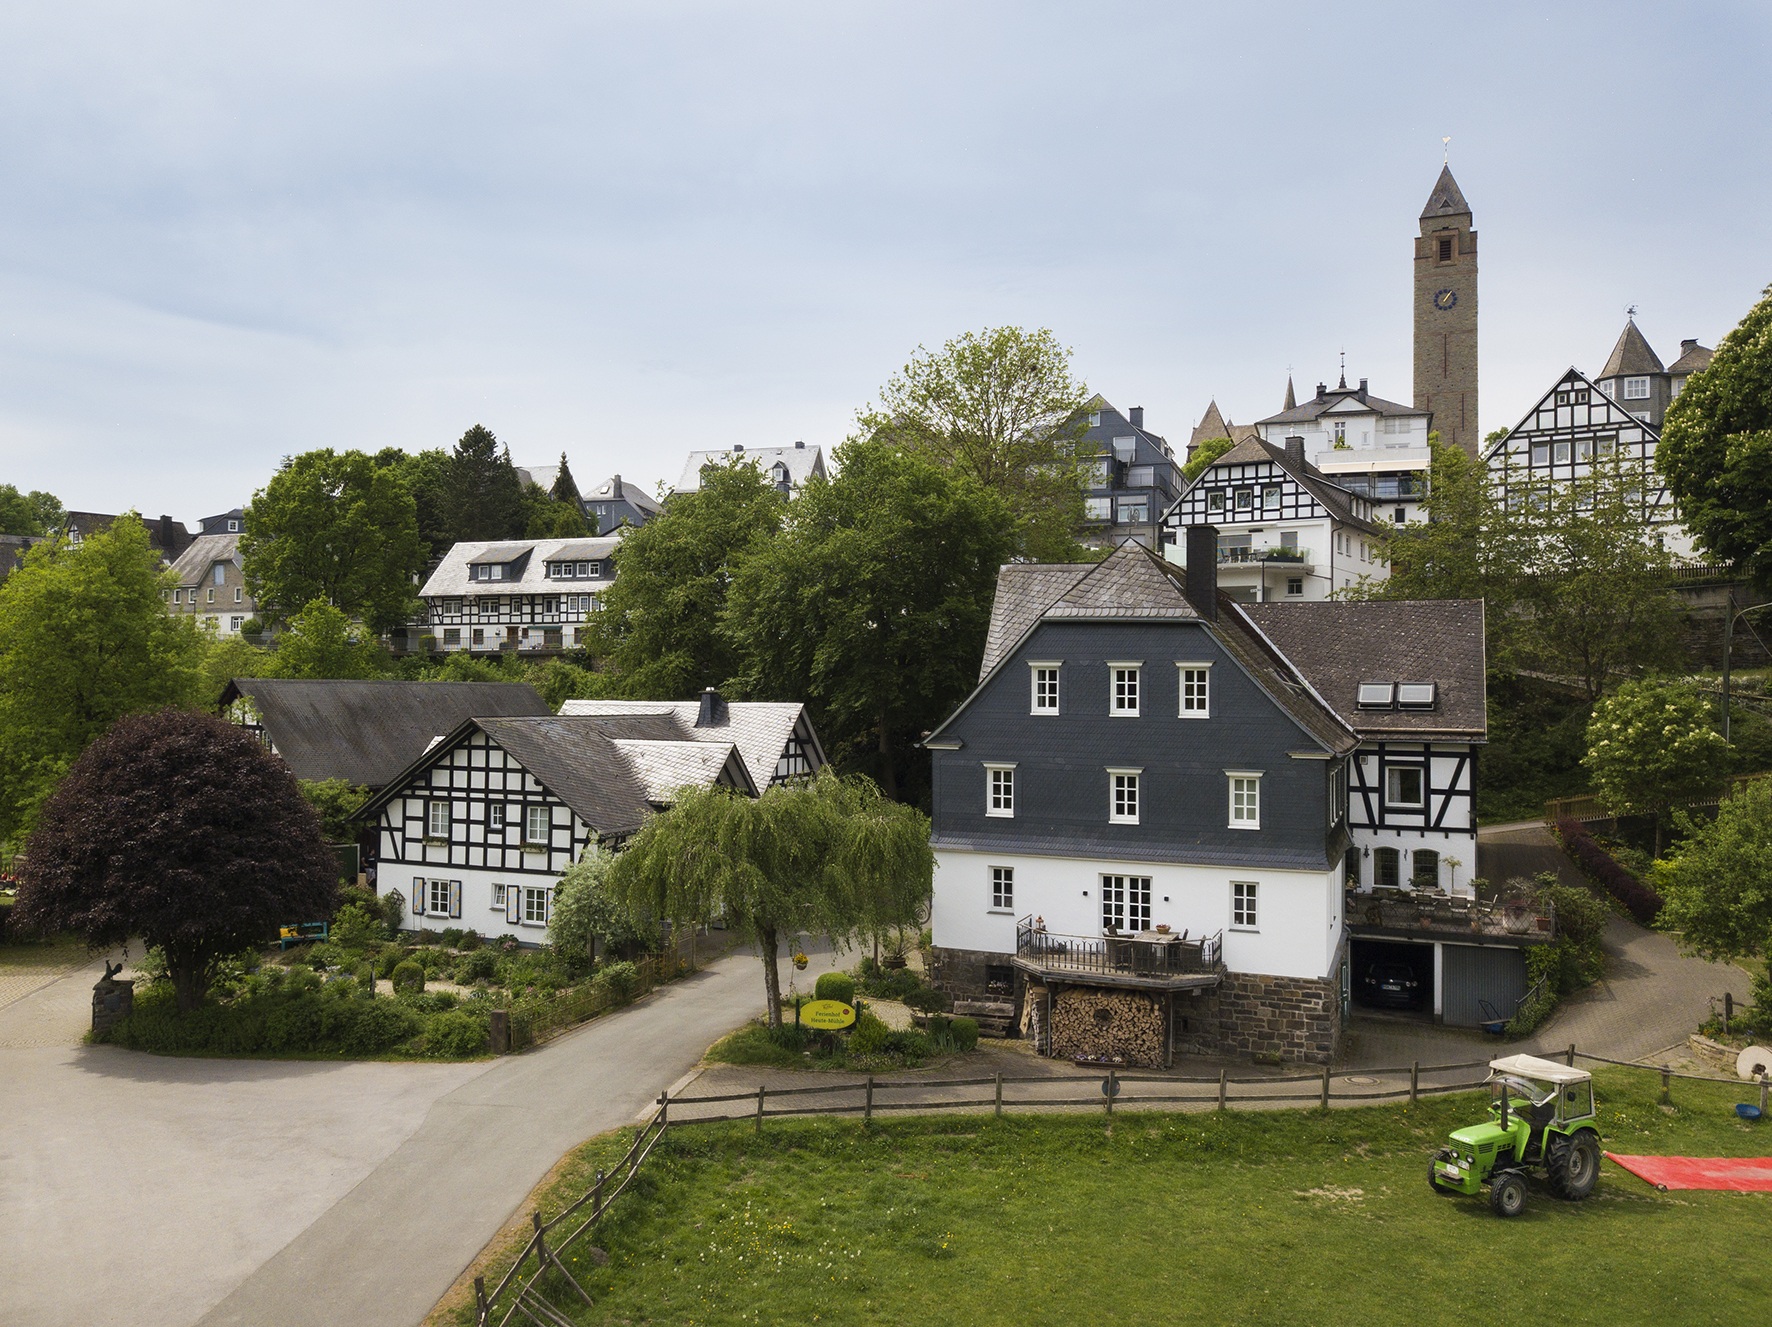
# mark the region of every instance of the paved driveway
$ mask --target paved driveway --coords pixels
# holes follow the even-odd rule
[[[417,1324],[562,1153],[591,1135],[630,1121],[641,1107],[690,1068],[710,1042],[762,1007],[757,959],[739,954],[523,1056],[465,1065],[276,1062],[165,1058],[79,1044],[98,963],[0,1008],[0,1244],[7,1251],[5,1321],[32,1327],[186,1327],[190,1324]]]

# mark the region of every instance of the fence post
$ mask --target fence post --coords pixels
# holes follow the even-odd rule
[[[1567,1066],[1572,1068],[1574,1065],[1576,1050],[1575,1044],[1571,1043],[1568,1047],[1567,1052]]]
[[[605,1179],[605,1174],[600,1168],[596,1173],[596,1178],[593,1192],[592,1217],[593,1221],[600,1219],[603,1206],[602,1191]]]
[[[657,1119],[661,1127],[666,1126],[668,1119],[668,1092],[661,1094],[657,1100],[659,1107]]]
[[[1723,1033],[1726,1038],[1729,1034],[1729,1026],[1734,1010],[1734,1005],[1732,993],[1726,991],[1724,997]]]
[[[871,1122],[871,1114],[874,1085],[874,1076],[870,1073],[866,1079],[864,1113],[864,1123]]]
[[[1410,1086],[1410,1104],[1414,1105],[1418,1103],[1420,1060],[1412,1062]]]
[[[995,1076],[995,1117],[1000,1118],[1002,1114],[1003,1103],[1002,1088],[1002,1074],[999,1070]]]
[[[757,1109],[755,1121],[755,1132],[760,1135],[763,1119],[766,1085],[760,1085],[758,1090],[757,1103]]]
[[[510,1049],[510,1019],[508,1010],[496,1009],[490,1012],[490,1048],[492,1053],[496,1055],[508,1054]]]
[[[1226,1110],[1228,1069],[1221,1069],[1218,1090],[1217,1110],[1222,1111]]]
[[[1667,1067],[1662,1067],[1660,1071],[1661,1081],[1661,1094],[1660,1098],[1661,1104],[1671,1104],[1670,1088],[1671,1084],[1670,1071]]]
[[[483,1276],[475,1276],[474,1281],[474,1286],[476,1305],[476,1322],[480,1327],[484,1327],[487,1322],[489,1314],[489,1307],[486,1300]]]
[[[1321,1108],[1325,1110],[1329,1109],[1330,1089],[1330,1067],[1326,1065],[1322,1069],[1321,1090]]]

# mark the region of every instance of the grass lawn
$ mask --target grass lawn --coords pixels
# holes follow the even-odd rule
[[[612,1256],[602,1269],[574,1246],[596,1308],[577,1308],[579,1323],[1044,1325],[1213,1323],[1370,1324],[1537,1322],[1702,1324],[1758,1320],[1772,1294],[1772,1195],[1656,1191],[1607,1162],[1595,1198],[1570,1205],[1534,1184],[1525,1215],[1504,1223],[1482,1201],[1435,1196],[1425,1181],[1429,1152],[1448,1130],[1479,1119],[1483,1101],[1470,1095],[1403,1106],[1351,1110],[1118,1115],[1110,1132],[1100,1116],[896,1118],[867,1128],[856,1120],[769,1121],[759,1139],[748,1124],[673,1129],[594,1240]],[[1654,1075],[1609,1069],[1598,1076],[1606,1148],[1619,1152],[1761,1156],[1772,1139],[1735,1119],[1741,1088],[1675,1082],[1673,1110],[1661,1109]],[[558,1210],[625,1150],[634,1131],[593,1140],[567,1161],[541,1203],[545,1215]],[[432,1321],[471,1323],[468,1309]],[[489,1283],[503,1274],[509,1255],[495,1261]],[[571,1312],[566,1289],[548,1299]]]

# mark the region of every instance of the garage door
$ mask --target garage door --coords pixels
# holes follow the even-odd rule
[[[1513,1017],[1518,1001],[1526,993],[1526,972],[1523,951],[1512,948],[1461,946],[1446,944],[1442,950],[1443,976],[1443,1018],[1447,1025],[1474,1026],[1487,1019],[1478,1002],[1485,999],[1504,1019]]]

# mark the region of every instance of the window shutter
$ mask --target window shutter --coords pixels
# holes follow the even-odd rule
[[[520,885],[508,885],[506,892],[506,922],[514,925],[519,921],[522,889]]]
[[[425,903],[426,881],[422,878],[414,878],[411,903],[413,915],[423,915],[425,911]]]
[[[545,891],[544,896],[545,900],[544,911],[545,918],[551,923],[553,908],[555,891],[551,889]]]
[[[462,881],[450,881],[449,916],[453,918],[460,918],[462,914]]]

